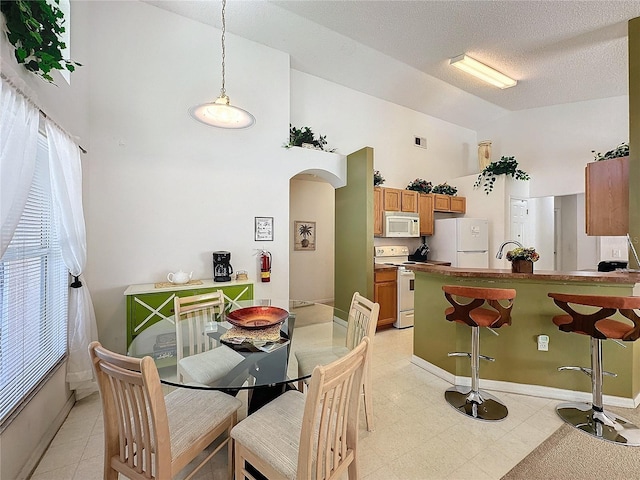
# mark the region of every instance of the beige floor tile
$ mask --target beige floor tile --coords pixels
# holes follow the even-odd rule
[[[68,443],[49,447],[36,469],[35,474],[50,472],[65,466],[77,465],[81,458],[86,445],[86,441],[77,441]]]
[[[73,464],[58,468],[42,473],[35,473],[31,476],[30,480],[74,480],[74,475],[78,465],[77,464]]]

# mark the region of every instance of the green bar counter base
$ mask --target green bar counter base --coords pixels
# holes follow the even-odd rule
[[[470,351],[469,327],[446,321],[444,313],[449,304],[442,294],[442,286],[447,284],[493,288],[514,288],[517,293],[517,300],[512,311],[512,325],[507,329],[500,329],[499,338],[486,329],[481,330],[481,354],[494,357],[496,362],[481,362],[481,388],[551,398],[589,401],[591,394],[591,379],[578,372],[559,372],[557,368],[564,365],[591,366],[589,343],[590,337],[561,332],[552,322],[552,317],[563,313],[548,296],[548,292],[619,296],[640,295],[640,274],[616,272],[571,272],[537,271],[531,274],[515,273],[505,269],[467,269],[439,266],[407,265],[415,274],[415,310],[413,362],[452,383],[470,383],[470,363],[446,356],[449,351]],[[616,378],[605,376],[604,383],[605,404],[633,408],[640,402],[640,342],[629,342],[624,348],[612,341],[604,341],[603,345],[604,369],[617,374]],[[542,334],[550,336],[548,351],[538,351],[536,338]]]
[[[173,315],[174,304],[173,300],[175,296],[183,297],[213,292],[219,289],[223,290],[225,297],[225,303],[253,299],[254,291],[254,283],[249,280],[238,280],[227,282],[215,282],[207,278],[197,285],[172,285],[168,287],[155,288],[155,283],[132,285],[125,289],[127,318],[127,349],[132,341],[140,332],[161,320]]]

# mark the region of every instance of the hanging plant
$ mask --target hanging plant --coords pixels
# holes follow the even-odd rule
[[[528,174],[522,170],[518,169],[518,163],[513,156],[511,157],[505,157],[503,155],[499,161],[490,163],[478,176],[477,180],[474,184],[474,188],[478,188],[482,185],[487,196],[492,191],[496,179],[498,175],[509,175],[518,180],[529,180],[530,178]]]
[[[332,152],[336,149],[328,149],[324,147],[327,145],[326,136],[320,135],[316,138],[310,127],[304,127],[301,129],[296,128],[290,124],[290,137],[289,142],[282,145],[286,148],[290,148],[296,146]]]
[[[435,194],[442,194],[446,195],[455,196],[457,195],[457,188],[449,185],[445,182],[445,183],[437,185],[432,188],[431,192]]]
[[[72,72],[82,64],[69,60],[63,59],[62,52],[67,46],[61,40],[61,34],[65,32],[63,12],[58,8],[59,0],[48,1],[44,0],[16,0],[0,2],[0,8],[6,19],[7,36],[9,41],[15,48],[14,54],[17,62],[24,65],[26,69],[53,83],[53,77],[49,74],[53,70],[67,70]]]
[[[411,182],[407,185],[406,190],[418,191],[418,192],[426,194],[430,193],[432,190],[432,183],[427,181],[420,178],[416,178],[415,180]]]
[[[604,154],[591,150],[594,155],[594,160],[599,161],[629,156],[629,146],[626,142],[620,144],[616,149],[609,151]]]
[[[385,181],[384,177],[381,174],[378,170],[375,170],[373,174],[374,186],[378,186],[382,185]]]

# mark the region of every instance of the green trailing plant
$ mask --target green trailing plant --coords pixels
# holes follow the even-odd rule
[[[328,149],[325,147],[327,143],[326,136],[319,135],[316,137],[310,127],[303,127],[299,129],[290,124],[290,135],[289,142],[283,145],[286,148],[290,148],[294,146],[303,146],[303,144],[307,144],[311,145],[316,149],[330,152],[334,152],[336,149]]]
[[[61,39],[61,34],[65,32],[64,21],[64,15],[58,6],[60,0],[15,0],[13,1],[0,1],[0,8],[5,17],[8,41],[14,46],[14,54],[18,64],[23,64],[26,69],[53,83],[52,70],[66,70],[73,72],[80,63],[62,58],[62,51],[67,47]]]
[[[495,181],[498,175],[509,175],[518,180],[529,180],[530,176],[525,172],[518,168],[518,163],[513,156],[509,157],[502,156],[499,161],[493,162],[486,166],[480,174],[474,184],[474,188],[478,188],[482,185],[487,196],[493,189]]]
[[[385,181],[385,179],[378,170],[375,170],[373,174],[374,186],[378,186],[382,185]]]
[[[438,194],[442,194],[446,195],[455,196],[457,195],[457,188],[449,185],[445,182],[446,183],[436,185],[432,188],[431,193]]]
[[[592,150],[593,155],[595,161],[599,161],[629,156],[629,147],[628,143],[624,142],[617,146],[616,149],[609,151],[604,154]]]
[[[418,191],[418,192],[427,194],[432,191],[432,183],[427,181],[420,178],[417,178],[411,182],[407,185],[406,190]]]

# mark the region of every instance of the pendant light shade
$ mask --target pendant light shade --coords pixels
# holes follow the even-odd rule
[[[225,89],[225,35],[226,29],[225,16],[226,0],[222,0],[222,35],[221,39],[222,49],[222,85],[219,97],[213,102],[197,105],[189,109],[189,113],[194,119],[207,125],[221,128],[234,129],[241,129],[251,127],[255,122],[255,117],[245,110],[231,105]]]

